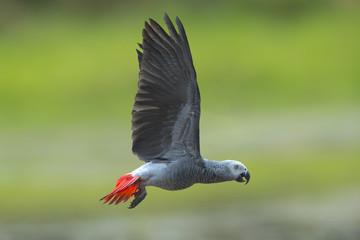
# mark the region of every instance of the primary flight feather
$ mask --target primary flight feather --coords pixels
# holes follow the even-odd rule
[[[231,160],[219,161],[207,160],[200,155],[199,142],[200,96],[191,54],[184,28],[180,20],[176,17],[177,31],[166,13],[163,18],[170,34],[168,34],[152,19],[146,22],[142,33],[143,43],[139,45],[143,52],[137,50],[140,70],[138,88],[132,113],[132,134],[133,144],[132,151],[139,159],[147,163],[118,179],[115,189],[100,200],[110,204],[124,202],[134,196],[129,208],[134,208],[147,196],[146,186],[153,186],[168,190],[180,190],[191,186],[196,183],[215,183],[234,180],[243,183],[246,178],[246,184],[250,179],[250,174],[246,167],[240,162]]]

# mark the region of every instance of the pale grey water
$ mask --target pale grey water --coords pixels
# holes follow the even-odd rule
[[[227,239],[291,239],[295,240],[322,239],[355,240],[360,239],[360,189],[348,189],[347,191],[317,198],[298,198],[225,206],[221,209],[203,211],[184,211],[180,212],[176,210],[158,214],[131,215],[114,217],[110,219],[90,219],[86,221],[55,222],[40,224],[26,223],[0,226],[0,240],[13,240],[28,239],[45,240],[49,239],[66,240],[128,239],[135,240],[139,239],[156,240],[180,240],[189,239],[204,240]]]

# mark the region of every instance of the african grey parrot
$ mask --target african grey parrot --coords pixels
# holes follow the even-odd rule
[[[250,179],[250,174],[246,167],[240,162],[231,160],[220,161],[208,160],[201,156],[199,146],[200,96],[191,54],[187,38],[181,21],[176,16],[177,31],[165,12],[164,19],[169,32],[169,36],[154,20],[149,19],[150,25],[146,22],[142,33],[143,43],[139,45],[143,52],[137,51],[140,70],[138,88],[132,113],[132,136],[133,142],[132,151],[138,158],[146,163],[133,171],[119,178],[114,190],[101,199],[108,204],[125,202],[133,196],[134,199],[128,208],[134,208],[147,196],[146,186],[153,186],[168,190],[178,190],[187,188],[196,183],[215,183],[234,180],[238,182],[244,182],[244,177],[247,184]]]

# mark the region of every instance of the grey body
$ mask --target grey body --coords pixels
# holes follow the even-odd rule
[[[139,176],[141,189],[134,194],[135,200],[131,203],[130,208],[136,207],[146,196],[145,186],[153,186],[168,190],[180,190],[191,186],[196,183],[214,183],[235,180],[242,183],[244,176],[248,182],[250,177],[249,173],[243,164],[237,161],[229,160],[219,162],[205,159],[200,155],[199,140],[200,94],[190,49],[183,25],[176,16],[177,31],[166,13],[164,19],[168,29],[169,35],[153,20],[149,19],[150,25],[146,22],[142,33],[143,43],[139,45],[143,52],[137,50],[140,69],[138,87],[132,114],[132,125],[133,153],[141,160],[147,162],[142,166],[131,172],[132,176]]]
[[[168,190],[179,190],[187,188],[196,183],[217,183],[227,181],[238,180],[245,176],[248,172],[245,166],[241,163],[233,160],[219,161],[209,160],[201,158],[196,160],[184,158],[169,162],[150,162],[138,168],[131,173],[134,176],[140,176],[144,186],[153,186]]]

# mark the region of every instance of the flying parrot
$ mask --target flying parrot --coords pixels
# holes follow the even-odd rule
[[[137,50],[140,71],[139,76],[138,88],[132,113],[132,152],[146,164],[119,178],[114,189],[100,200],[110,204],[124,202],[135,197],[128,208],[135,208],[147,195],[146,186],[152,186],[168,190],[179,190],[187,188],[196,183],[216,183],[233,180],[248,183],[250,179],[250,174],[248,170],[241,162],[232,160],[216,161],[203,158],[200,153],[199,140],[200,96],[197,80],[189,45],[184,28],[180,20],[176,17],[177,31],[166,13],[163,18],[170,34],[166,33],[158,23],[151,19],[145,23],[145,27],[142,32],[143,43],[139,45],[143,52]]]

